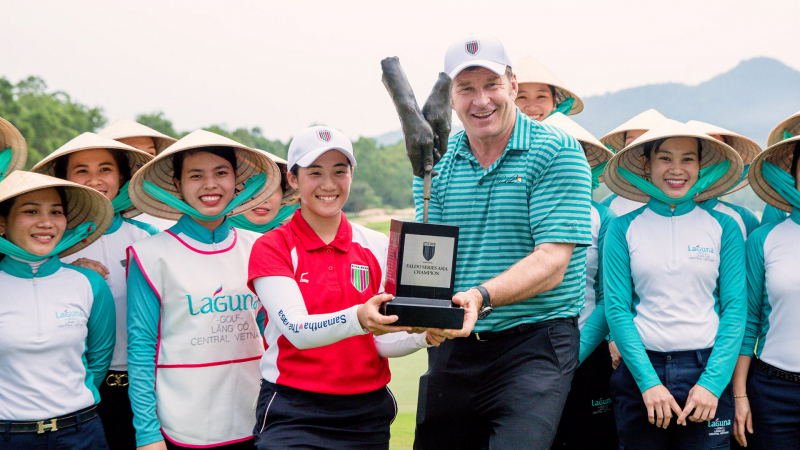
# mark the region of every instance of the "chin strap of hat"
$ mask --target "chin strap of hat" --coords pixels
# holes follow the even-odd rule
[[[592,190],[597,189],[600,185],[599,177],[603,174],[605,168],[609,161],[605,161],[600,163],[591,169],[591,176]]]
[[[95,229],[95,225],[92,221],[81,224],[73,229],[66,229],[61,239],[56,245],[53,251],[46,255],[42,256],[32,254],[12,243],[4,238],[0,237],[0,253],[25,261],[32,262],[37,262],[55,256],[87,238]]]
[[[261,224],[261,225],[253,223],[242,214],[234,216],[228,219],[232,226],[263,234],[276,228],[281,225],[281,222],[293,215],[300,206],[299,202],[281,207],[276,217],[271,221],[266,224]]]
[[[13,154],[11,148],[6,148],[0,152],[0,181],[2,181],[8,173],[9,168]]]
[[[669,205],[676,205],[691,200],[697,195],[703,192],[727,173],[730,166],[730,160],[726,160],[719,163],[711,165],[700,170],[696,184],[689,189],[686,195],[680,198],[674,198],[670,197],[655,185],[621,166],[618,170],[621,176],[635,187],[639,189],[649,196]]]
[[[222,212],[212,216],[208,216],[201,213],[186,203],[160,187],[146,180],[143,182],[143,190],[149,195],[155,199],[173,208],[198,220],[205,221],[212,221],[224,217],[231,211],[245,202],[253,198],[265,185],[267,181],[267,177],[266,173],[260,173],[245,181],[243,190],[234,198]]]
[[[796,209],[800,209],[800,191],[797,190],[795,178],[790,174],[782,169],[778,166],[765,160],[762,167],[762,173],[765,179],[769,184],[783,199],[789,203]]]
[[[570,110],[571,111],[575,101],[574,97],[569,97],[560,103],[556,105],[554,109],[548,116],[555,114],[556,112],[560,112],[565,115],[569,115]]]
[[[129,195],[128,187],[130,182],[128,181],[120,188],[119,192],[115,198],[111,201],[115,213],[120,213],[133,206],[131,201]]]

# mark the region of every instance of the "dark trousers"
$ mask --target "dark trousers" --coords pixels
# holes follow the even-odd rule
[[[256,425],[254,430],[256,448],[260,450],[288,450],[292,449],[335,450],[389,450],[390,426],[397,414],[396,401],[387,387],[363,394],[347,395],[337,395],[314,393],[272,383],[262,380],[256,414]]]
[[[677,425],[675,415],[666,430],[650,423],[641,392],[624,360],[611,376],[610,388],[620,443],[620,449],[633,450],[692,450],[729,449],[734,415],[734,407],[731,383],[725,389],[719,399],[715,419],[707,422],[696,423],[688,420],[686,426]],[[675,352],[664,353],[648,351],[651,363],[662,383],[674,397],[679,406],[684,407],[689,392],[696,384],[705,368],[712,349]]]
[[[774,377],[769,374],[756,370],[748,385],[747,393],[751,408],[753,420],[754,434],[748,436],[748,442],[754,442],[757,450],[780,449],[800,449],[800,385]]]
[[[135,431],[133,424],[133,414],[129,397],[128,398],[127,372],[109,372],[101,384],[99,390],[101,401],[98,405],[98,411],[108,444],[110,450],[136,450]]]
[[[94,412],[92,414],[84,413],[77,413],[78,423],[74,426],[40,434],[36,433],[11,433],[6,430],[6,423],[0,421],[0,450],[108,450],[101,422]]]
[[[214,450],[252,450],[255,448],[253,438],[245,441],[240,442],[226,445],[211,447],[210,448]],[[180,446],[171,442],[165,438],[165,442],[168,450],[179,450],[189,448],[197,448],[195,447],[186,447]]]
[[[615,450],[619,447],[612,403],[609,390],[609,381],[613,371],[608,345],[604,340],[598,347],[575,371],[570,391],[563,412],[554,444],[553,450],[565,449],[578,450],[590,449],[599,450]]]
[[[420,379],[417,421],[414,448],[418,450],[460,449],[465,450],[487,448],[491,450],[549,449],[553,441],[577,362],[579,343],[579,332],[574,322],[548,321],[533,326],[521,332],[486,342],[477,341],[474,336],[446,341],[436,348],[429,348],[429,369]]]

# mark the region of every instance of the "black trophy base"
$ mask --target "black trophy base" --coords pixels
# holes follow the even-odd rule
[[[463,328],[464,310],[450,300],[444,300],[403,297],[397,297],[382,305],[381,312],[385,315],[397,315],[400,319],[389,325],[396,326],[404,326],[428,328],[453,329],[459,329]]]

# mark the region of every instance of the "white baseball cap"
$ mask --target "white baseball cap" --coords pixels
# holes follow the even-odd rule
[[[444,70],[453,80],[463,70],[469,67],[477,66],[486,68],[500,76],[504,75],[507,67],[512,67],[511,61],[507,54],[503,45],[498,39],[488,35],[472,34],[453,43],[448,49],[445,55]]]
[[[288,151],[288,170],[290,171],[296,165],[302,167],[306,167],[310,165],[321,155],[330,150],[337,150],[344,154],[349,160],[352,167],[356,168],[356,160],[354,156],[351,142],[344,134],[339,131],[329,127],[319,126],[314,126],[300,131],[293,139],[290,144]]]

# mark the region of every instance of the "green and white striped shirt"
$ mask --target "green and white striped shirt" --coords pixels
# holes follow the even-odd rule
[[[471,152],[466,134],[462,131],[449,139],[448,150],[436,166],[440,174],[433,179],[428,222],[459,226],[458,258],[456,266],[455,291],[461,292],[495,277],[531,253],[536,245],[547,243],[572,243],[576,245],[562,283],[554,289],[518,303],[496,308],[490,316],[476,324],[474,332],[498,331],[525,323],[535,323],[551,319],[577,316],[584,304],[586,246],[591,245],[591,180],[590,169],[581,146],[574,138],[557,128],[531,120],[518,110],[513,133],[502,156],[485,171]],[[417,221],[422,221],[422,178],[415,177],[413,186]]]

